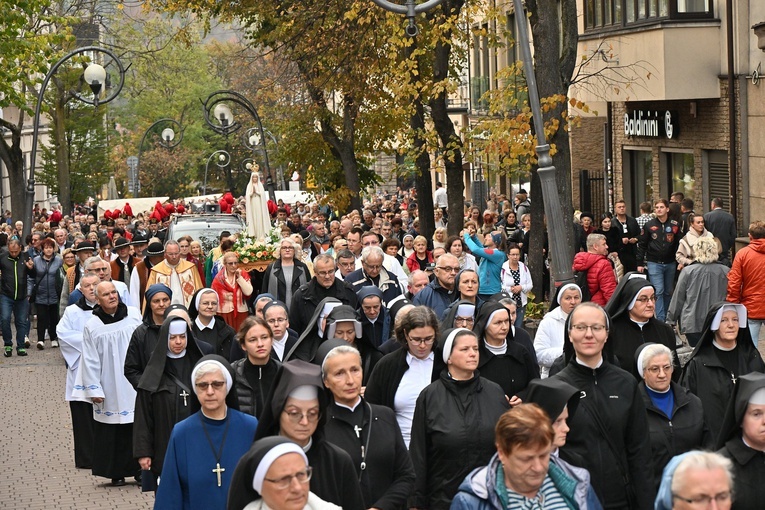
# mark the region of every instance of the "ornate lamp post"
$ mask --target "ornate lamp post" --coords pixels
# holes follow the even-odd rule
[[[160,133],[160,139],[157,144],[167,149],[172,149],[180,144],[183,138],[184,131],[179,122],[169,118],[164,118],[155,122],[149,126],[143,135],[139,146],[138,165],[135,170],[134,183],[134,195],[137,199],[140,193],[140,166],[141,158],[145,141],[150,132],[155,132],[164,126]],[[176,132],[172,127],[177,128],[180,135],[176,141]]]
[[[119,82],[104,99],[100,97],[104,85],[107,81],[107,73],[105,67],[96,63],[90,63],[86,65],[82,78],[94,94],[92,99],[85,97],[76,91],[71,92],[78,100],[96,107],[100,104],[105,104],[116,98],[124,85],[125,69],[115,54],[108,50],[97,46],[87,46],[75,50],[62,57],[47,73],[40,87],[33,122],[33,133],[29,175],[27,179],[27,200],[23,217],[23,235],[25,239],[31,231],[32,225],[32,211],[34,204],[36,159],[41,110],[45,90],[51,78],[62,65],[77,55],[88,53],[103,53],[109,56],[116,65],[119,73]]]
[[[529,96],[529,104],[531,109],[538,143],[536,147],[539,167],[537,171],[541,182],[545,213],[549,230],[550,246],[552,257],[552,274],[556,285],[561,283],[574,281],[571,256],[566,243],[565,219],[570,217],[569,211],[563,212],[558,197],[556,179],[556,170],[552,163],[552,159],[550,155],[550,146],[546,142],[543,119],[528,35],[527,18],[521,0],[513,0],[514,6],[517,31],[517,43],[521,50]]]
[[[263,167],[266,177],[266,186],[269,191],[270,198],[275,201],[274,186],[268,156],[265,131],[256,108],[246,97],[239,93],[231,90],[221,90],[211,93],[203,103],[205,120],[209,127],[219,134],[227,136],[240,130],[243,126],[235,117],[229,104],[233,104],[242,108],[255,120],[256,126],[247,130],[244,135],[244,145],[254,152],[259,150],[263,155]]]
[[[205,168],[205,172],[203,188],[203,195],[207,195],[207,182],[208,170],[210,162],[214,159],[217,166],[222,169],[226,167],[230,164],[231,158],[230,154],[224,150],[217,150],[210,155],[207,160]]]
[[[396,4],[387,0],[372,0],[375,4],[384,9],[395,13],[405,15],[408,21],[405,31],[408,36],[413,37],[417,35],[419,31],[414,21],[417,14],[428,11],[440,4],[444,0],[428,0],[421,4],[417,4],[415,0],[406,0],[405,5]]]

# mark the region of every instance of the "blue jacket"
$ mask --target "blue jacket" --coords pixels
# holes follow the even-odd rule
[[[504,475],[497,453],[490,460],[489,465],[474,470],[464,479],[451,505],[450,510],[503,510],[508,508],[507,491],[504,482]],[[589,483],[589,473],[584,469],[571,466],[557,457],[551,455],[548,473],[554,484],[570,508],[581,510],[602,510],[602,507]]]
[[[413,297],[412,301],[415,306],[424,305],[433,309],[437,317],[441,317],[449,306],[458,296],[458,291],[449,291],[438,283],[438,279],[435,279],[423,288]]]
[[[500,250],[494,249],[485,249],[478,239],[476,235],[471,236],[465,232],[464,237],[465,243],[473,255],[480,259],[478,271],[480,284],[479,292],[483,295],[490,295],[498,293],[502,291],[501,279],[502,267],[503,263],[507,260],[506,254]]]

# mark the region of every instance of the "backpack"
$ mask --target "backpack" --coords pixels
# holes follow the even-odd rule
[[[580,288],[582,296],[582,302],[591,301],[592,297],[587,280],[587,276],[588,270],[582,271],[574,271],[574,283]]]

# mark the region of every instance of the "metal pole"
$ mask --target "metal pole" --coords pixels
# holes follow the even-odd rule
[[[572,262],[566,240],[566,232],[565,219],[570,217],[569,212],[563,213],[558,196],[556,178],[556,170],[552,163],[552,159],[550,155],[550,147],[546,142],[543,119],[528,35],[527,18],[521,0],[513,0],[518,39],[517,43],[520,47],[524,64],[524,70],[529,92],[529,103],[532,113],[538,144],[536,148],[539,167],[537,171],[541,182],[545,213],[549,232],[549,245],[552,257],[552,263],[551,274],[556,284],[574,281],[572,266]]]
[[[175,147],[181,143],[183,136],[183,129],[180,124],[180,123],[170,118],[163,118],[151,124],[144,133],[139,145],[138,162],[135,173],[135,179],[136,185],[139,181],[141,159],[144,143],[146,138],[153,128],[162,123],[170,123],[177,126],[179,130],[179,137],[177,142],[171,144],[169,139],[167,142],[161,139],[160,144],[161,145],[166,148],[171,148]],[[140,189],[137,185],[134,189],[134,197],[138,198]]]
[[[205,168],[205,172],[203,188],[203,195],[207,195],[207,181],[209,164],[212,159],[217,155],[221,158],[223,158],[216,161],[216,165],[220,168],[225,168],[229,164],[231,159],[230,155],[227,151],[223,150],[217,150],[210,155],[207,160]]]

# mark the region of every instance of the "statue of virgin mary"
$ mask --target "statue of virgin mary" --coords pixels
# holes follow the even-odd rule
[[[247,186],[246,191],[246,222],[248,235],[257,238],[263,238],[271,227],[270,216],[268,211],[267,202],[268,198],[261,180],[259,172],[259,167],[256,165],[252,172],[250,181]]]

